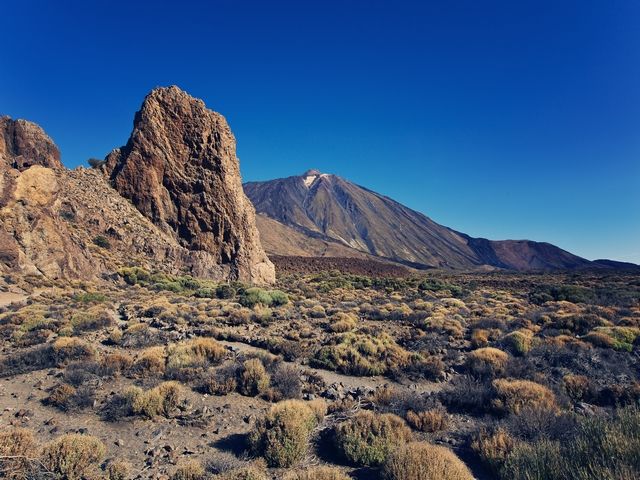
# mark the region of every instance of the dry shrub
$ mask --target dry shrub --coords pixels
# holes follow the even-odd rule
[[[473,476],[464,463],[450,450],[444,447],[430,444],[426,442],[415,442],[404,445],[400,444],[398,448],[392,451],[384,465],[384,472],[387,479],[392,480],[474,480]]]
[[[447,413],[439,409],[433,409],[425,411],[417,412],[409,410],[406,415],[406,419],[408,424],[417,430],[430,433],[446,429],[449,423]]]
[[[183,461],[178,464],[174,472],[171,476],[171,480],[204,480],[206,473],[204,468],[200,462],[191,458],[190,460]]]
[[[219,364],[226,357],[226,348],[215,340],[210,338],[198,338],[177,344],[168,349],[167,366],[168,369],[178,369]]]
[[[471,445],[472,448],[496,473],[516,444],[516,440],[506,431],[500,427],[496,431],[491,434],[482,431],[473,441]]]
[[[30,478],[33,471],[34,462],[38,455],[38,445],[36,440],[32,431],[24,428],[13,428],[0,430],[0,477],[15,480],[25,480]]]
[[[152,347],[143,351],[140,356],[136,361],[134,365],[134,368],[137,373],[144,375],[154,374],[159,375],[165,373],[165,351],[164,347]]]
[[[131,387],[126,391],[124,395],[127,400],[130,409],[133,414],[144,415],[150,418],[160,415],[170,417],[180,406],[186,402],[185,389],[180,383],[173,381],[164,382],[153,388],[146,391],[138,387]]]
[[[214,480],[267,480],[266,468],[263,461],[262,460],[256,461],[249,465],[232,468],[220,474],[212,476]]]
[[[91,345],[80,339],[72,337],[59,337],[52,345],[57,362],[62,365],[74,360],[89,360],[94,358],[96,354],[95,348]]]
[[[44,467],[59,478],[70,480],[78,480],[96,477],[99,465],[102,461],[106,451],[104,444],[98,439],[88,435],[68,434],[57,438],[45,445],[43,449],[42,460]]]
[[[289,467],[302,460],[307,453],[312,432],[317,424],[317,416],[307,403],[297,400],[287,400],[272,406],[265,416],[257,421],[253,429],[249,434],[248,440],[251,449],[255,454],[263,456],[270,467]]]
[[[338,333],[342,333],[347,332],[353,330],[356,326],[358,320],[354,313],[347,312],[338,312],[331,316],[329,328],[332,332]]]
[[[254,396],[264,393],[268,389],[270,381],[270,377],[265,368],[261,360],[257,358],[253,358],[246,360],[243,364],[239,380],[239,390],[243,395]]]
[[[284,476],[284,480],[351,480],[351,477],[344,473],[343,471],[336,467],[324,466],[318,466],[320,467],[315,467],[290,473]]]
[[[109,480],[128,480],[133,477],[132,473],[133,467],[129,462],[122,460],[115,459],[110,461],[106,468],[106,478]]]
[[[613,348],[614,344],[614,340],[609,336],[602,332],[592,331],[586,335],[581,339],[597,347],[604,348]]]
[[[360,466],[375,466],[383,464],[394,446],[412,440],[412,434],[403,419],[393,414],[377,414],[366,410],[358,412],[353,418],[335,426],[335,439],[338,449],[348,461]]]
[[[528,380],[498,379],[493,381],[493,386],[496,397],[493,402],[494,407],[502,411],[517,414],[524,408],[556,410],[557,406],[554,394],[551,390],[544,386]]]
[[[114,352],[106,355],[101,358],[101,364],[116,374],[123,374],[129,371],[133,364],[133,360],[131,356],[127,354],[118,352]]]
[[[62,385],[55,386],[47,397],[44,399],[44,403],[48,405],[54,406],[63,410],[67,410],[71,408],[73,401],[73,397],[77,394],[76,390],[73,386],[66,384],[60,384]]]
[[[510,356],[505,352],[496,348],[490,347],[485,347],[473,351],[469,353],[466,364],[468,371],[472,374],[479,377],[494,377],[503,374]]]
[[[471,335],[471,343],[474,348],[478,348],[487,347],[489,342],[489,331],[485,329],[474,329]]]
[[[590,379],[585,376],[569,374],[563,377],[563,386],[568,396],[575,402],[592,399],[594,392],[594,387]]]

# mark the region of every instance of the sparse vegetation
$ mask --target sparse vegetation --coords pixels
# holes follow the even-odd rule
[[[385,279],[328,272],[289,276],[271,290],[128,267],[120,270],[117,282],[40,283],[43,279],[12,279],[26,291],[41,289],[25,303],[0,308],[0,376],[8,410],[2,415],[8,423],[34,429],[6,428],[0,435],[0,476],[16,479],[44,478],[45,466],[58,454],[77,460],[82,478],[129,479],[141,472],[173,478],[265,480],[269,478],[344,480],[360,474],[378,478],[469,478],[462,462],[470,461],[475,475],[510,480],[541,478],[589,480],[635,478],[639,470],[635,430],[640,387],[637,381],[640,316],[640,283],[635,276],[584,272],[577,275],[489,273],[455,274],[434,271],[425,276]],[[90,432],[105,444],[105,453],[93,457],[84,446]],[[81,418],[81,443],[66,440],[65,448],[51,446],[76,431],[75,418]],[[123,439],[109,437],[102,422],[116,422]],[[433,445],[447,443],[460,457]],[[563,286],[547,298],[536,294],[553,291],[548,286]],[[247,447],[254,457],[249,461],[240,454]],[[46,426],[35,422],[46,417]]]

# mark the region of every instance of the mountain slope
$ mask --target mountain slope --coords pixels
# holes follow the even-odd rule
[[[414,266],[461,269],[488,266],[516,270],[552,270],[582,268],[592,263],[550,244],[523,240],[493,241],[469,236],[438,224],[425,215],[410,209],[391,199],[334,175],[324,174],[312,169],[302,175],[262,182],[249,182],[244,185],[245,191],[258,212],[293,228],[306,235],[334,240],[359,251]]]

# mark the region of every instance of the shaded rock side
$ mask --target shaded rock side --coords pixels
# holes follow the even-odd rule
[[[22,171],[34,165],[39,165],[51,168],[63,168],[60,158],[60,152],[55,144],[39,125],[22,119],[14,120],[7,116],[1,116],[0,121],[0,165],[6,168],[12,168]]]
[[[243,192],[234,137],[224,117],[206,108],[205,103],[174,87],[155,89],[146,97],[140,110],[135,116],[133,131],[126,145],[111,152],[107,157],[102,169],[113,186],[121,195],[129,199],[141,213],[195,256],[201,256],[203,261],[199,273],[206,276],[209,270],[227,279],[269,284],[275,280],[275,272],[260,243],[253,206]]]

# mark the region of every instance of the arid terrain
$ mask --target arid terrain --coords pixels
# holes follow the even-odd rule
[[[46,281],[36,276],[5,275],[2,282],[0,373],[0,467],[8,478],[48,478],[47,471],[66,472],[61,478],[286,479],[421,478],[419,458],[431,458],[424,445],[441,445],[448,449],[429,464],[444,462],[443,478],[518,479],[541,478],[636,478],[639,471],[640,401],[640,278],[635,274],[591,272],[576,274],[460,273],[437,271],[400,277],[372,277],[334,272],[285,274],[269,289],[126,268],[99,282]],[[77,457],[72,472],[59,462],[70,448]]]

